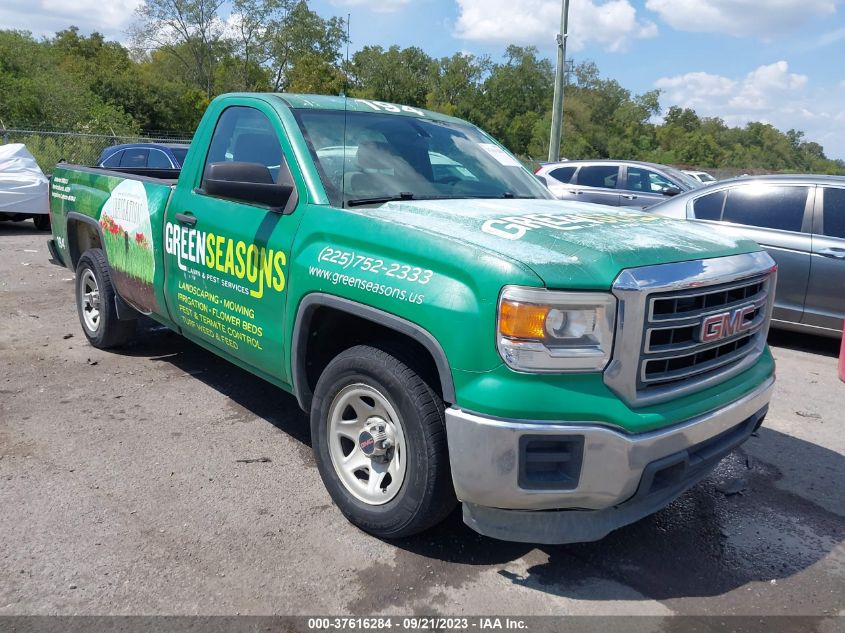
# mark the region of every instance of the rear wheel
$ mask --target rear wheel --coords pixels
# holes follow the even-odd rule
[[[83,331],[91,344],[95,347],[105,349],[122,345],[133,339],[136,327],[136,321],[122,321],[118,319],[115,303],[115,293],[111,280],[108,264],[102,249],[90,249],[83,254],[78,263],[76,271],[76,295],[78,314]]]
[[[36,228],[41,231],[49,231],[51,226],[50,217],[47,213],[33,216],[33,222]]]
[[[449,466],[442,401],[418,374],[395,356],[372,346],[357,346],[341,353],[327,365],[316,386],[311,414],[313,449],[321,476],[332,498],[344,514],[353,524],[379,537],[396,538],[418,533],[436,524],[448,515],[456,504]]]

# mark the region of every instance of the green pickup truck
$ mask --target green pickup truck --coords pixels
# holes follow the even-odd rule
[[[52,259],[76,273],[76,299],[81,326],[91,344],[102,349],[128,343],[142,314],[294,395],[310,417],[313,449],[321,477],[337,506],[355,525],[379,537],[401,537],[424,530],[446,517],[460,500],[465,523],[482,534],[507,540],[543,543],[589,542],[658,510],[697,482],[762,423],[774,382],[774,363],[766,344],[776,273],[774,262],[755,243],[726,237],[709,228],[623,209],[555,200],[535,177],[493,139],[464,121],[408,106],[361,99],[289,94],[231,94],[214,99],[200,125],[181,171],[111,170],[59,164],[51,179]]]

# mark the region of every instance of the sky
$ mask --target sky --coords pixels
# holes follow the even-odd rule
[[[663,110],[675,105],[694,108],[700,116],[717,116],[734,126],[753,120],[770,123],[783,131],[793,128],[805,132],[805,138],[822,144],[829,158],[845,158],[845,0],[571,0],[567,57],[577,62],[594,60],[603,77],[614,79],[635,94],[659,88]],[[536,45],[543,55],[553,58],[561,11],[561,0],[311,0],[310,7],[325,17],[351,15],[351,52],[367,45],[418,46],[434,57],[447,56],[459,51],[501,58],[507,44]],[[122,42],[139,0],[1,0],[0,5],[0,28],[26,29],[37,35],[47,35],[73,24],[86,33],[96,30]]]

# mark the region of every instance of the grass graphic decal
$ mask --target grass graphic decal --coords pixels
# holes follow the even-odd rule
[[[100,217],[104,246],[112,271],[113,280],[120,295],[136,307],[146,312],[155,311],[156,303],[153,287],[155,268],[155,262],[151,239],[151,231],[147,195],[142,183],[125,180],[114,189],[103,207]]]

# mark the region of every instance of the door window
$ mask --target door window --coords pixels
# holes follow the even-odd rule
[[[170,160],[165,153],[157,149],[151,149],[149,153],[148,162],[148,167],[156,169],[171,169],[172,165]]]
[[[119,167],[144,168],[147,166],[147,161],[149,150],[144,148],[131,148],[124,150]]]
[[[102,163],[103,167],[110,168],[119,167],[120,165],[121,158],[123,154],[123,150],[115,152],[111,155]]]
[[[618,169],[616,166],[602,165],[582,166],[577,177],[577,184],[587,186],[606,188],[615,188],[618,180]]]
[[[576,167],[570,167],[563,167],[555,169],[549,172],[549,175],[556,180],[562,183],[569,183],[576,170]]]
[[[734,223],[765,228],[797,232],[801,231],[809,189],[803,186],[763,185],[752,185],[733,189],[728,192],[722,220]]]
[[[839,188],[824,188],[824,193],[823,202],[824,208],[822,233],[826,236],[845,239],[845,189]]]
[[[644,168],[634,167],[628,167],[627,172],[627,190],[648,192],[653,193],[660,193],[669,187],[677,187],[677,185],[658,173]]]
[[[693,214],[696,219],[709,220],[717,221],[721,219],[722,210],[726,194],[725,191],[718,191],[695,199],[693,203]]]
[[[281,145],[269,119],[260,111],[250,107],[234,106],[225,110],[219,119],[212,137],[203,172],[204,178],[210,164],[221,162],[239,162],[256,163],[264,166],[268,169],[275,184],[294,184],[285,162]]]

